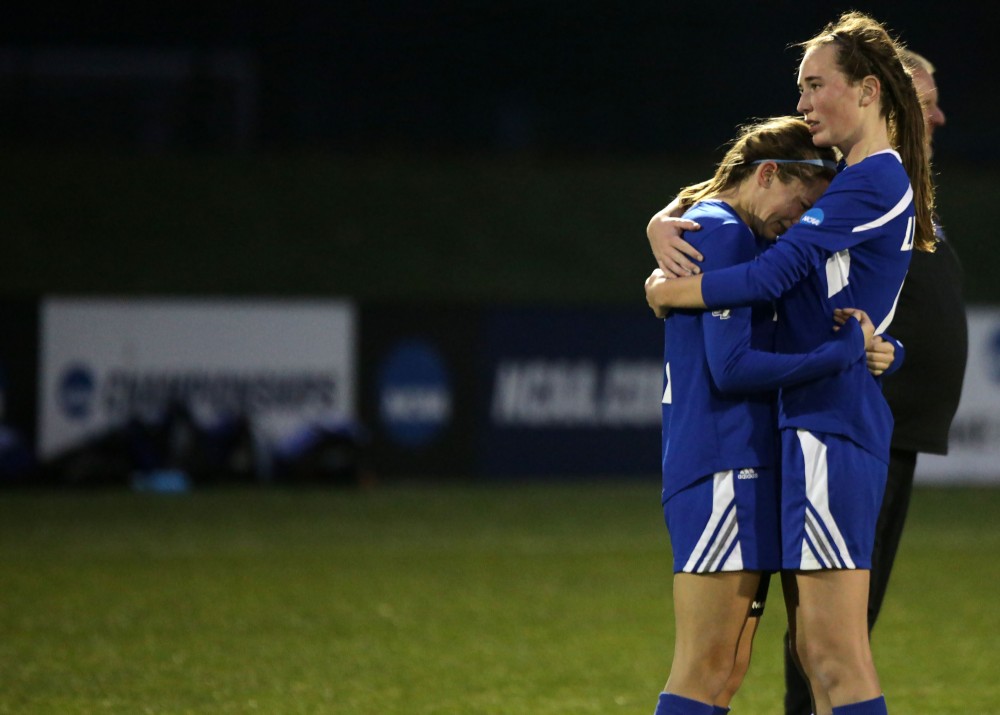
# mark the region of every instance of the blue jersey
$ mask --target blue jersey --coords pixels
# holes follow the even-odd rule
[[[715,311],[673,310],[665,321],[665,379],[663,401],[663,501],[703,477],[723,470],[774,466],[777,461],[773,389],[846,369],[853,363],[864,365],[863,335],[857,321],[850,321],[846,329],[832,334],[830,319],[826,324],[828,340],[807,354],[774,354],[774,308],[769,302],[754,306]],[[704,256],[703,270],[708,274],[753,259],[764,247],[729,205],[718,201],[704,201],[691,208],[684,216],[701,223],[702,229],[687,238]]]
[[[721,307],[779,298],[776,347],[779,352],[798,353],[809,351],[827,339],[834,308],[855,307],[866,311],[881,333],[889,326],[909,264],[915,232],[915,214],[912,189],[898,154],[885,150],[843,170],[816,204],[771,248],[755,261],[703,276],[702,292],[707,306]],[[876,380],[862,362],[847,371],[781,390],[780,425],[845,436],[887,463],[893,419]]]

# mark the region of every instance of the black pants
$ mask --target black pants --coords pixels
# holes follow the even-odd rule
[[[870,633],[881,609],[904,526],[910,502],[917,456],[916,452],[891,449],[886,488],[877,524],[873,549],[868,608],[868,628]],[[784,639],[785,651],[785,715],[810,715],[812,711],[811,699],[807,682],[790,657],[787,631]]]

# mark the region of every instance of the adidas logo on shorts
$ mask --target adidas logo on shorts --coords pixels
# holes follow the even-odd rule
[[[739,470],[737,478],[740,480],[756,479],[758,475],[755,469],[749,468]]]

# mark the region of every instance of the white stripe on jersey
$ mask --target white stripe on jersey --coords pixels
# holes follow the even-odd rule
[[[849,283],[850,263],[850,253],[849,249],[845,249],[829,257],[826,263],[826,274],[828,286],[828,297],[834,296],[846,287]]]
[[[852,232],[859,232],[877,228],[887,223],[903,212],[912,201],[913,193],[912,187],[908,186],[907,191],[900,201],[887,213],[871,222],[853,228]]]
[[[874,334],[877,335],[882,335],[892,322],[894,315],[905,281],[905,276],[894,299],[893,304],[889,312],[885,318],[877,327]]]
[[[805,516],[806,536],[803,541],[800,568],[804,570],[815,570],[831,567],[820,561],[809,542],[811,536],[818,550],[824,551],[833,562],[834,567],[841,564],[852,570],[855,566],[843,537],[830,510],[829,499],[827,453],[826,446],[806,430],[798,429],[796,432],[803,452],[806,495],[808,503]],[[816,522],[811,522],[810,505],[815,512]],[[826,532],[830,532],[830,539],[826,538]]]
[[[670,375],[670,365],[668,361],[665,365],[665,372],[666,384],[661,402],[663,404],[672,404],[672,385]]]
[[[723,563],[722,560],[738,536],[738,527],[735,500],[734,481],[735,475],[733,470],[714,473],[712,514],[682,571],[689,573],[704,573],[716,571],[731,571],[743,569],[741,549],[738,543]]]

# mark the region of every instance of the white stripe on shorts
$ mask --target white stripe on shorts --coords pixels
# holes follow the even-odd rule
[[[738,543],[723,563],[722,559],[738,536],[738,528],[734,486],[734,470],[715,472],[713,480],[713,502],[712,513],[689,559],[682,570],[689,573],[705,573],[719,571],[735,571],[743,569],[741,548]]]
[[[806,430],[800,429],[796,431],[803,453],[807,503],[805,518],[805,537],[802,545],[800,569],[811,570],[834,568],[856,568],[846,544],[829,507],[828,471],[826,446]],[[831,538],[826,537],[827,530]]]

